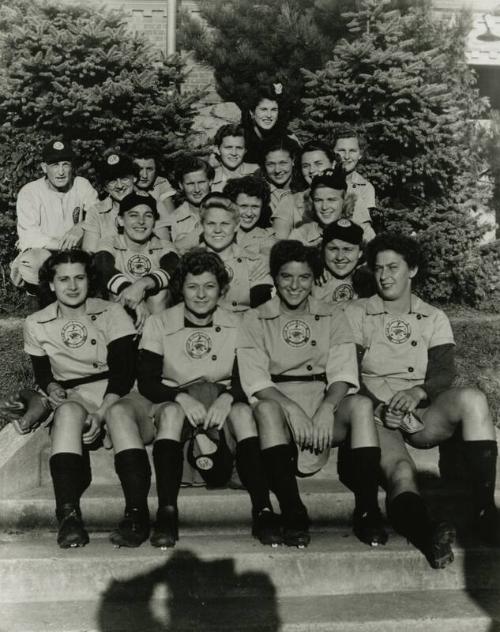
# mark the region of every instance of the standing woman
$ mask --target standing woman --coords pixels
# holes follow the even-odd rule
[[[265,145],[274,142],[284,136],[288,136],[295,146],[295,151],[299,150],[299,144],[296,138],[287,131],[287,124],[283,92],[283,87],[281,83],[276,83],[269,86],[262,86],[253,93],[247,104],[247,108],[243,111],[241,124],[244,130],[246,151],[244,159],[247,163],[261,164]]]
[[[368,398],[350,394],[358,389],[358,371],[353,336],[342,310],[313,299],[311,293],[314,282],[322,270],[318,251],[292,240],[277,242],[271,251],[270,266],[277,293],[271,300],[245,314],[237,354],[242,386],[254,409],[268,481],[279,501],[282,513],[285,545],[306,547],[310,540],[308,515],[299,495],[296,479],[296,469],[304,475],[315,473],[310,466],[309,450],[328,451],[331,447],[349,439],[356,478],[354,489],[356,504],[353,523],[355,533],[361,541],[371,544],[385,543],[387,537],[383,528],[377,500],[380,453],[371,404]],[[297,449],[301,450],[297,464]]]
[[[87,449],[100,438],[104,416],[109,406],[129,391],[134,381],[135,337],[136,333],[131,320],[120,305],[91,297],[95,286],[95,278],[90,256],[79,249],[53,253],[40,270],[41,286],[44,292],[50,292],[54,300],[48,306],[26,318],[24,329],[24,349],[31,357],[36,383],[47,395],[55,410],[51,430],[51,448],[50,467],[56,501],[56,514],[59,524],[57,542],[61,548],[84,546],[90,540],[83,524],[79,503],[81,496],[90,483],[91,477]]]
[[[269,186],[263,179],[257,176],[251,175],[229,180],[224,189],[223,194],[236,204],[239,210],[240,222],[236,237],[237,244],[250,252],[268,255],[272,246],[276,241],[271,223],[270,194]]]

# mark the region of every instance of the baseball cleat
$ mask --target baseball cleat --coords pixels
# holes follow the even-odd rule
[[[264,545],[268,545],[275,547],[283,543],[283,539],[279,517],[269,508],[265,508],[257,513],[252,513],[252,536],[256,538]]]
[[[149,516],[135,507],[129,510],[126,510],[123,520],[119,523],[118,528],[111,533],[110,540],[116,547],[122,547],[135,548],[141,545],[144,541],[148,539],[150,531]]]
[[[72,504],[64,504],[61,509],[56,512],[59,524],[59,528],[57,538],[58,545],[62,548],[73,548],[85,546],[89,541],[89,537],[82,520],[80,509]]]
[[[385,545],[388,539],[388,535],[384,527],[382,516],[379,509],[372,511],[367,511],[362,513],[355,510],[353,518],[353,532],[360,541],[374,547],[381,545]]]
[[[178,511],[176,507],[170,506],[159,507],[157,514],[156,521],[153,527],[153,531],[150,538],[151,545],[162,550],[166,550],[175,546],[175,544],[179,537],[178,528]]]
[[[433,527],[430,537],[430,541],[424,552],[428,561],[432,568],[437,569],[443,569],[454,561],[454,555],[452,549],[452,544],[454,543],[456,535],[454,527],[445,522],[440,522]]]
[[[309,530],[309,519],[305,509],[298,513],[286,516],[283,516],[283,541],[286,546],[292,547],[296,547],[300,549],[307,547],[311,541]]]

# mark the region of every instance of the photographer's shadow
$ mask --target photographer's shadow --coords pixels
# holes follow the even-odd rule
[[[234,560],[230,558],[203,561],[188,550],[174,552],[163,565],[151,571],[126,580],[116,580],[111,583],[102,598],[97,615],[98,631],[103,632],[180,632],[184,630],[210,632],[227,630],[233,632],[247,628],[250,620],[253,628],[263,632],[272,632],[280,630],[280,620],[277,610],[275,586],[265,572],[247,572],[240,574],[236,573]]]

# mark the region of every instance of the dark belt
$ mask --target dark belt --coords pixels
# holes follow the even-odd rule
[[[318,374],[296,375],[293,376],[289,375],[271,375],[271,379],[274,383],[295,382],[322,382],[326,384],[327,381],[325,372]]]
[[[81,385],[109,379],[109,371],[98,373],[87,376],[63,381],[58,380],[57,382],[65,389],[70,388],[74,388]]]

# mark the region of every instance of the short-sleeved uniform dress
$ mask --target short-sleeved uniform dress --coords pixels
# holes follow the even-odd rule
[[[412,294],[410,312],[406,314],[392,314],[386,311],[383,299],[376,295],[368,299],[359,299],[348,304],[345,308],[345,312],[353,331],[355,343],[365,350],[361,365],[361,377],[363,385],[380,401],[387,403],[397,392],[424,384],[428,365],[428,349],[442,345],[454,344],[454,338],[450,323],[443,311],[430,305]]]
[[[317,299],[331,304],[344,303],[358,298],[357,297],[352,282],[352,278],[348,279],[340,279],[336,277],[326,268],[321,278],[313,287],[312,292],[312,296]]]
[[[136,331],[131,319],[120,305],[97,298],[88,298],[85,305],[85,314],[69,318],[61,316],[56,302],[26,318],[24,326],[24,351],[33,356],[48,356],[54,380],[67,390],[68,396],[66,401],[78,401],[91,413],[100,406],[107,388],[109,367],[107,363],[108,344],[123,337],[136,335]]]
[[[323,400],[328,387],[335,382],[344,382],[350,385],[352,393],[358,389],[358,369],[353,335],[342,309],[309,297],[307,313],[295,314],[283,311],[279,297],[275,296],[269,301],[244,315],[238,342],[237,355],[242,387],[250,402],[256,403],[255,393],[269,387],[275,387],[302,407],[306,414],[312,417]],[[304,451],[299,454],[298,472],[308,474],[318,471],[317,459],[312,459],[309,452]],[[320,459],[322,465],[326,460]]]

